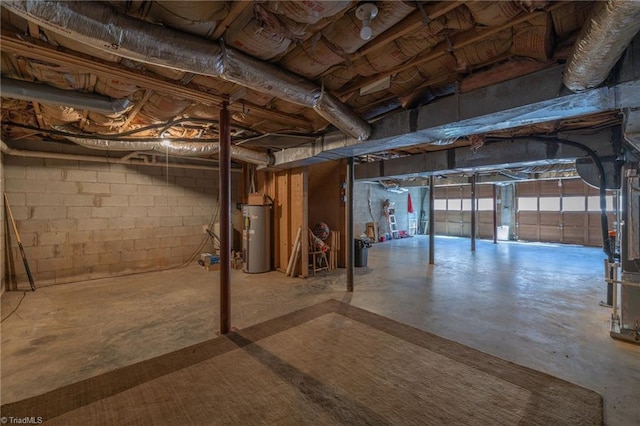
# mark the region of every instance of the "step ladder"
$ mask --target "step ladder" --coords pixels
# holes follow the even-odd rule
[[[397,239],[399,238],[399,234],[397,226],[397,224],[395,216],[395,209],[390,209],[389,208],[387,217],[388,219],[389,230],[392,239]]]
[[[409,235],[416,235],[417,233],[417,221],[415,218],[411,218],[410,220],[409,218]]]

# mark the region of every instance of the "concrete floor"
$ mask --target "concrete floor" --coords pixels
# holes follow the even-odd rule
[[[545,372],[599,392],[604,398],[606,425],[636,425],[640,423],[640,346],[611,339],[608,334],[610,310],[597,305],[607,296],[603,279],[603,254],[600,249],[569,246],[478,241],[476,253],[469,252],[469,239],[436,237],[436,266],[428,267],[428,237],[417,237],[377,244],[369,250],[368,268],[357,268],[354,294],[346,293],[344,269],[305,280],[289,278],[278,272],[250,275],[234,270],[232,274],[232,326],[242,328],[331,298],[335,298],[462,343],[501,358]],[[218,329],[218,274],[194,266],[166,271],[41,288],[34,293],[27,291],[17,311],[2,323],[1,403],[15,401],[215,337]],[[13,292],[2,295],[2,319],[17,306],[24,293]]]

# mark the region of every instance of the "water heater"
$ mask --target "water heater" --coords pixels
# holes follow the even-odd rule
[[[243,254],[243,271],[246,273],[257,273],[268,272],[271,268],[271,227],[272,205],[243,205],[243,228],[242,232]]]

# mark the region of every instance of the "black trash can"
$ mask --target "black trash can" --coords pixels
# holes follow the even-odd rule
[[[363,237],[354,239],[354,267],[363,267],[367,266],[368,253],[368,249],[371,245],[370,239],[366,237]]]

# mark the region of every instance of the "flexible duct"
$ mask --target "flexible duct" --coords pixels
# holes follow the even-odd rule
[[[302,106],[313,108],[316,112],[343,132],[359,140],[367,140],[371,133],[371,126],[332,95],[324,92],[318,86],[303,78],[274,65],[257,60],[239,51],[216,44],[204,39],[115,13],[111,7],[97,2],[53,2],[32,0],[19,2],[2,2],[2,6],[22,17],[52,31],[59,33],[100,50],[133,60],[197,74],[221,78]]]
[[[596,87],[604,81],[628,45],[640,28],[640,2],[631,0],[609,0],[605,2],[596,2],[594,11],[584,26],[580,34],[566,65],[564,77],[564,83],[571,91],[581,91]]]
[[[167,143],[159,141],[128,141],[112,140],[101,138],[75,137],[70,135],[65,138],[81,146],[94,149],[113,151],[156,151],[161,153],[175,156],[192,157],[218,154],[220,146],[218,142],[169,142]],[[268,166],[273,164],[273,157],[268,154],[254,151],[241,147],[235,145],[231,145],[231,157],[238,160],[258,165]],[[62,128],[57,128],[57,130],[64,131],[68,133],[68,129]]]
[[[38,84],[29,82],[2,77],[1,82],[2,96],[5,97],[29,101],[37,101],[42,103],[49,104],[69,106],[77,109],[93,111],[109,115],[123,113],[132,103],[127,99],[112,99],[108,97],[90,93],[80,93],[69,90],[60,89],[42,84]]]

